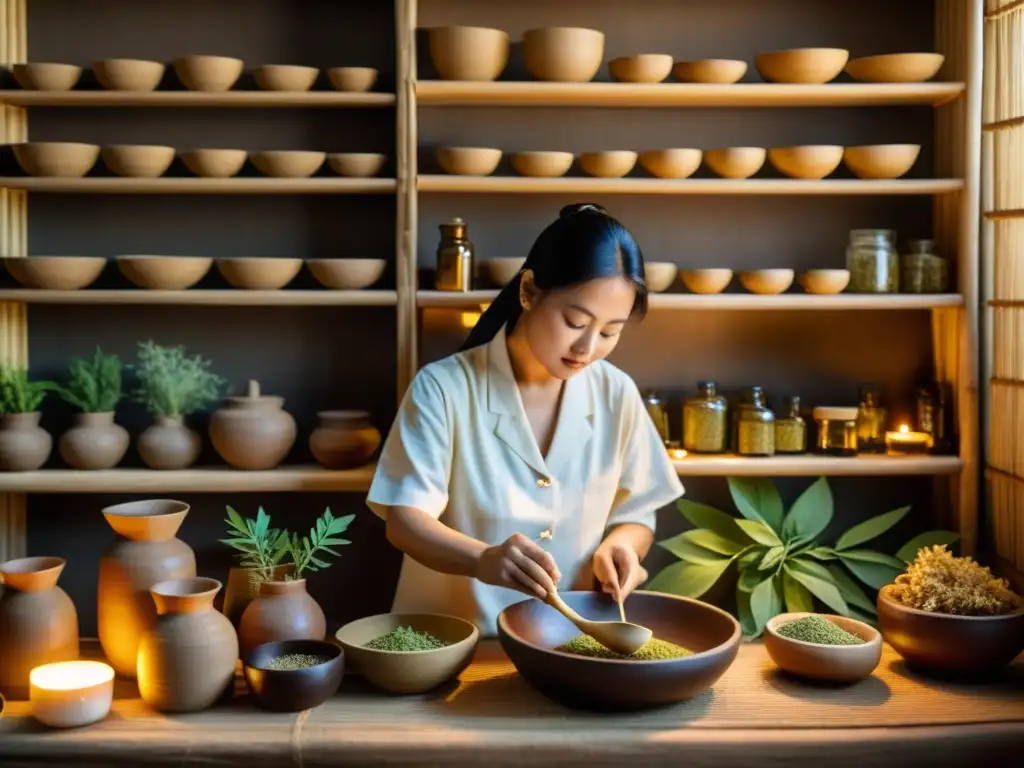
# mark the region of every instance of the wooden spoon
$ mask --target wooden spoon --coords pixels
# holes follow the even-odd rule
[[[583,632],[614,652],[626,655],[634,653],[651,640],[653,634],[650,629],[636,624],[620,621],[592,621],[584,619],[564,602],[555,590],[548,595],[545,602],[560,612]]]

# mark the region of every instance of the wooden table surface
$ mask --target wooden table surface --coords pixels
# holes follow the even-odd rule
[[[662,765],[687,768],[792,765],[811,760],[827,760],[828,766],[1011,765],[1024,754],[1024,656],[994,682],[980,686],[932,681],[910,672],[888,647],[874,677],[850,687],[810,686],[777,673],[760,644],[743,645],[736,662],[711,691],[685,704],[643,713],[602,715],[568,710],[540,696],[517,674],[493,642],[486,642],[459,682],[425,696],[395,697],[376,693],[357,678],[347,678],[337,696],[317,709],[295,714],[273,714],[253,707],[240,680],[234,702],[196,715],[166,716],[154,712],[138,699],[134,683],[119,680],[113,712],[104,722],[74,731],[48,731],[32,719],[26,702],[8,702],[0,724],[0,764],[6,768],[44,764],[65,765],[267,766],[390,765],[585,766]],[[83,645],[83,656],[96,656],[95,644]]]

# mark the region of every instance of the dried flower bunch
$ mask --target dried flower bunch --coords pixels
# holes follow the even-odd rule
[[[987,567],[982,566],[969,557],[955,557],[942,545],[919,549],[917,557],[904,574],[898,575],[893,595],[906,607],[929,612],[968,616],[985,616],[1002,615],[1024,608],[1024,601],[1010,589],[1007,581],[995,578]]]

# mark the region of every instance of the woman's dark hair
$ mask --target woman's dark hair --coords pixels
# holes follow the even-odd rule
[[[503,288],[472,330],[461,350],[465,350],[486,344],[493,339],[504,326],[511,330],[521,314],[520,289],[523,270],[532,270],[536,287],[543,291],[570,287],[603,277],[620,276],[633,283],[638,291],[631,314],[642,317],[646,313],[648,296],[642,252],[630,232],[599,205],[586,203],[570,205],[561,209],[559,218],[542,232],[533,245],[519,274]]]

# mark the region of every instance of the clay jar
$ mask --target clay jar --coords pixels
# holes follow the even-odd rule
[[[266,581],[261,584],[259,597],[252,601],[243,613],[239,627],[239,645],[243,656],[258,645],[268,642],[298,639],[322,640],[326,632],[326,620],[323,610],[307,592],[305,578],[289,581]]]
[[[297,430],[294,418],[283,409],[284,399],[278,396],[261,395],[258,381],[249,380],[247,396],[225,398],[225,405],[213,414],[210,424],[210,436],[213,446],[223,459],[233,468],[247,470],[266,470],[278,466],[288,454],[295,442]]]
[[[40,411],[29,413],[8,413],[0,415],[0,471],[30,471],[39,469],[48,459],[52,450],[52,436],[39,426],[41,415]]]
[[[76,414],[73,427],[61,435],[58,446],[61,457],[71,467],[82,470],[92,470],[109,469],[118,465],[126,453],[129,443],[128,431],[114,422],[115,412],[83,413]]]
[[[70,598],[56,583],[67,561],[56,557],[32,557],[9,561],[0,565],[4,588],[0,601],[0,692],[9,699],[29,699],[29,672],[36,666],[55,662],[75,660],[79,655],[78,626],[77,612]]]
[[[138,644],[143,633],[155,625],[156,611],[149,591],[155,584],[170,580],[191,578],[196,576],[195,557],[191,547],[174,537],[189,510],[189,505],[179,501],[159,499],[126,503],[105,508],[103,514],[118,536],[114,544],[105,552],[100,561],[98,588],[98,625],[100,642],[109,661],[119,675],[129,678],[135,678]]]
[[[199,456],[202,445],[202,440],[199,434],[185,425],[182,418],[156,415],[152,424],[138,438],[137,449],[143,462],[152,469],[163,470],[185,469],[193,465]]]
[[[365,411],[323,411],[318,413],[320,424],[311,434],[309,440],[310,450],[319,464],[330,469],[349,469],[362,466],[368,462],[381,443],[381,434],[370,422],[370,414]]]
[[[231,622],[237,630],[243,613],[250,603],[258,597],[262,581],[259,577],[257,569],[234,567],[229,570],[228,579],[224,594],[223,613]],[[293,565],[288,564],[277,566],[273,572],[273,580],[282,580],[295,569]]]
[[[214,609],[214,599],[221,587],[221,582],[208,578],[190,578],[162,582],[152,586],[151,593],[158,617],[154,626],[143,634],[138,645],[137,674],[140,697],[157,711],[182,713],[201,711],[213,705],[223,696],[233,693],[237,660],[239,656],[238,641],[235,631],[228,619]]]

